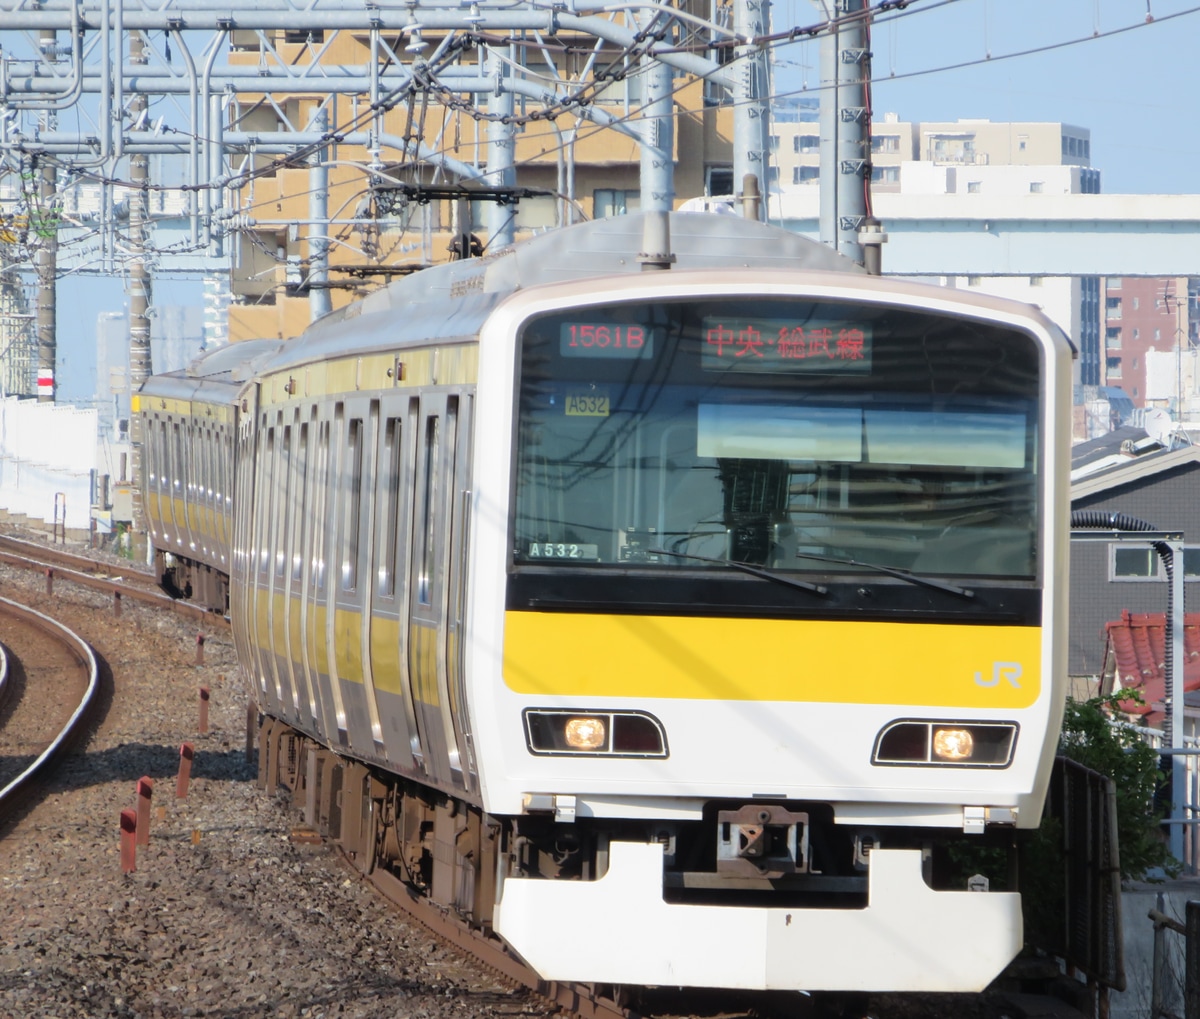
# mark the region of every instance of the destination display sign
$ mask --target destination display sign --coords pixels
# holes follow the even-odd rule
[[[811,320],[799,322],[782,317],[767,318],[712,315],[701,318],[701,367],[707,370],[760,372],[765,373],[850,373],[869,372],[871,364],[872,330],[870,325],[851,321]]]
[[[597,320],[577,320],[563,323],[560,328],[560,354],[565,357],[616,359],[634,359],[653,357],[654,333],[652,328],[640,325]]]

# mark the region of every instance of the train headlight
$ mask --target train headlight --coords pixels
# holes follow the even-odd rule
[[[666,758],[668,754],[665,730],[658,718],[641,711],[577,711],[558,709],[525,709],[523,717],[527,746],[533,755],[648,757]]]
[[[604,720],[598,717],[571,717],[566,719],[564,726],[564,736],[566,744],[569,748],[577,750],[600,750],[605,747],[607,732]]]
[[[1011,765],[1019,726],[1014,722],[973,722],[954,720],[903,719],[891,722],[878,733],[872,754],[872,764],[879,765],[953,766],[979,768],[1004,768]]]
[[[969,729],[961,728],[943,728],[939,727],[934,729],[932,747],[933,753],[936,757],[946,761],[953,762],[965,761],[972,757],[974,750],[974,739]]]

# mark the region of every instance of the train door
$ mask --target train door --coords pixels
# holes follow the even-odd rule
[[[274,653],[272,598],[280,497],[279,488],[282,480],[279,450],[283,437],[274,411],[262,416],[262,431],[259,498],[255,507],[256,539],[253,593],[254,597],[253,630],[261,688],[266,699],[276,713],[287,715]]]
[[[231,479],[234,491],[232,502],[233,521],[230,545],[231,553],[231,600],[230,611],[234,635],[240,635],[238,657],[246,670],[252,673],[252,685],[257,703],[263,704],[260,682],[261,676],[253,627],[255,570],[256,516],[255,512],[256,476],[259,466],[261,430],[257,428],[257,408],[253,389],[248,389],[242,404],[242,412],[236,422],[236,469]]]
[[[326,597],[329,513],[333,484],[331,445],[332,422],[328,416],[328,406],[317,405],[312,408],[309,427],[315,442],[311,454],[312,459],[310,499],[310,511],[307,515],[303,583],[304,596],[301,611],[301,627],[304,637],[306,666],[310,687],[310,706],[319,719],[318,731],[325,739],[334,739],[339,732],[338,708],[334,700],[328,668],[329,649],[327,601]]]
[[[305,587],[304,550],[310,512],[309,475],[310,471],[309,448],[309,423],[302,419],[304,412],[297,407],[293,419],[294,450],[292,460],[292,477],[287,515],[288,526],[286,535],[284,596],[285,610],[285,643],[288,650],[288,668],[297,715],[311,728],[316,723],[316,711],[308,669],[307,642],[304,635],[303,615]]]
[[[295,490],[293,459],[294,429],[292,423],[285,423],[285,411],[276,416],[275,489],[275,503],[271,528],[271,561],[267,576],[270,654],[277,690],[285,716],[298,721],[299,703],[297,688],[292,673],[292,661],[288,623],[288,584],[290,573],[288,550],[294,514],[293,501]]]
[[[458,408],[458,396],[428,392],[420,397],[416,484],[414,490],[412,549],[409,583],[408,664],[422,738],[426,771],[438,782],[466,787],[452,710],[446,654],[449,586],[447,574],[453,500]]]
[[[472,730],[467,707],[465,657],[465,614],[468,583],[467,564],[470,530],[472,440],[473,394],[464,394],[459,398],[456,429],[450,526],[447,554],[447,616],[446,639],[443,645],[452,718],[455,729],[455,738],[461,752],[460,766],[465,770],[467,787],[477,787],[476,767],[473,755]]]
[[[405,567],[409,551],[415,448],[419,402],[405,393],[386,395],[381,405],[382,422],[377,435],[375,499],[375,564],[370,585],[370,633],[369,656],[376,693],[385,708],[382,713],[384,751],[393,764],[405,769],[422,767],[423,755],[405,656],[400,652],[403,646],[401,621],[407,619],[407,573]]]
[[[343,563],[342,552],[344,509],[343,505],[346,465],[346,418],[344,402],[337,402],[333,409],[333,416],[328,433],[328,482],[325,492],[325,524],[321,532],[322,553],[321,588],[318,594],[318,624],[323,645],[322,664],[325,668],[338,742],[349,743],[349,723],[340,681],[350,663],[339,661],[339,653],[347,646],[344,640],[339,643],[338,610],[338,590],[341,582],[339,575]]]
[[[356,750],[369,755],[382,755],[384,738],[371,662],[371,608],[373,584],[370,574],[375,523],[375,500],[372,496],[378,469],[376,457],[379,427],[379,400],[354,397],[345,401],[346,430],[343,454],[345,458],[339,495],[341,528],[337,631],[339,671],[350,714],[352,740]]]

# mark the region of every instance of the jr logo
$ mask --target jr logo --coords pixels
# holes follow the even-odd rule
[[[1017,662],[995,661],[992,667],[992,677],[986,680],[981,672],[976,671],[974,675],[976,684],[985,687],[995,687],[1004,679],[1015,688],[1021,687],[1018,681],[1024,669],[1021,664]]]

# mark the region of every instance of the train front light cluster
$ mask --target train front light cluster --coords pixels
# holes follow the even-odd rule
[[[911,719],[890,722],[877,735],[872,755],[872,763],[878,765],[953,766],[981,768],[1003,768],[1011,764],[1019,726],[1014,722],[977,722]]]
[[[665,731],[659,720],[643,711],[573,711],[558,709],[526,709],[523,714],[528,751],[539,756],[597,756],[663,758],[668,755]]]

